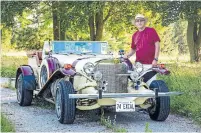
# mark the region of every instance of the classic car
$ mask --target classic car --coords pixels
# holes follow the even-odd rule
[[[81,110],[94,110],[109,106],[115,106],[117,112],[131,112],[136,110],[136,107],[147,110],[151,119],[158,121],[164,121],[168,117],[170,110],[170,95],[180,95],[180,92],[169,92],[168,88],[164,81],[160,80],[155,80],[148,84],[147,81],[152,77],[158,73],[165,75],[171,73],[162,65],[158,65],[157,67],[143,70],[143,65],[139,62],[132,64],[130,60],[123,58],[124,51],[120,50],[118,56],[114,56],[111,51],[109,51],[108,43],[99,41],[45,41],[42,51],[37,51],[29,55],[28,65],[23,65],[19,67],[16,73],[16,81],[17,99],[20,106],[29,106],[32,102],[33,96],[41,97],[45,100],[54,104],[58,121],[63,124],[70,124],[74,122],[76,113],[76,109]]]

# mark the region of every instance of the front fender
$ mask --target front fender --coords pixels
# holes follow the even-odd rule
[[[126,63],[127,65],[129,69],[129,70],[133,70],[133,66],[130,60],[128,59],[124,59],[123,63],[124,61],[125,65]]]
[[[31,90],[35,90],[36,88],[36,82],[34,72],[32,68],[30,67],[32,66],[27,65],[24,65],[20,66],[17,70],[16,74],[15,87],[17,90],[17,80],[19,75],[22,74],[23,81],[24,85],[25,83],[26,89]]]
[[[69,69],[62,68],[58,69],[50,76],[50,77],[46,83],[42,88],[40,92],[37,94],[40,95],[44,92],[44,89],[45,91],[48,87],[49,89],[49,87],[55,80],[66,77],[69,77],[69,81],[72,83],[73,81],[70,80],[70,78],[74,76],[76,73],[73,69]]]

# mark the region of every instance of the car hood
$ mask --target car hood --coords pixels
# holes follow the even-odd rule
[[[58,59],[61,66],[64,66],[64,64],[71,64],[75,65],[76,70],[81,69],[84,65],[85,64],[88,62],[90,62],[94,64],[96,64],[94,63],[100,60],[107,59],[114,57],[111,55],[95,55],[97,56],[91,55],[81,55],[83,56],[77,55],[65,55],[53,54],[52,56]]]

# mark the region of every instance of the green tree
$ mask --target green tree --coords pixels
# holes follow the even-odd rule
[[[200,60],[199,55],[200,48],[201,44],[201,2],[197,1],[171,1],[169,2],[152,2],[154,3],[147,2],[147,3],[152,10],[161,14],[161,19],[163,23],[163,25],[168,25],[180,19],[186,20],[188,22],[187,29],[187,43],[189,48],[190,58],[191,62]]]
[[[1,23],[5,25],[5,26],[12,27],[15,23],[15,16],[18,15],[22,15],[23,11],[27,8],[32,9],[37,6],[40,2],[34,1],[2,1],[1,4]]]

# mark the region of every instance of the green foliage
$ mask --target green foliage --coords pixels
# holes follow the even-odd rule
[[[13,66],[9,67],[1,67],[1,76],[3,77],[14,78],[16,75],[17,68],[15,67],[11,67]]]
[[[2,41],[1,43],[2,45],[2,49],[9,51],[7,50],[14,48],[15,46],[12,42],[12,29],[10,28],[2,28],[2,39],[1,37]]]
[[[28,58],[26,57],[22,57],[6,56],[2,56],[1,59],[1,77],[15,78],[17,69],[20,65],[27,65],[28,63]]]
[[[169,76],[161,76],[160,79],[164,79],[167,84],[171,92],[172,91],[179,91],[184,93],[183,95],[174,97],[171,97],[171,108],[172,112],[178,113],[186,116],[191,117],[196,121],[200,123],[201,123],[201,112],[200,114],[201,106],[201,92],[200,88],[201,84],[201,64],[199,63],[192,64],[188,63],[181,63],[182,62],[179,63],[168,65],[168,67],[170,70],[171,71],[171,75]]]
[[[15,90],[17,89],[15,88],[13,83],[12,85],[12,83],[16,81],[11,82],[13,81],[12,80],[11,78],[7,80],[9,81],[8,82],[1,84],[1,87],[10,89]]]
[[[201,2],[199,1],[168,1],[166,2],[147,2],[147,7],[155,12],[160,13],[161,15],[162,24],[164,25],[168,25],[180,19],[190,20],[194,20],[198,22],[200,22],[201,21],[200,12],[201,6]]]
[[[12,28],[8,28],[9,22],[12,20],[3,22],[5,23],[2,30],[3,30],[3,35],[2,40],[3,44],[3,48],[9,48],[6,46],[12,46],[18,49],[39,49],[43,47],[44,41],[51,39],[52,39],[52,29],[50,19],[51,21],[51,12],[48,11],[50,10],[46,4],[38,2],[21,2],[23,3],[17,2],[5,2],[4,4],[8,5],[9,8],[12,4],[16,4],[15,6],[19,4],[22,6],[16,7],[7,14],[8,16],[10,12],[11,13],[15,16],[11,16],[15,18],[13,21]],[[18,12],[12,13],[16,10],[19,10],[19,14]],[[5,6],[5,12],[7,12],[7,8]],[[28,8],[33,8],[35,9],[30,9]]]
[[[9,49],[13,48],[22,49],[41,49],[44,41],[53,40],[53,26],[52,7],[53,3],[57,3],[55,10],[57,10],[57,14],[59,25],[60,39],[69,41],[80,40],[97,40],[91,38],[89,22],[89,17],[94,16],[94,36],[98,35],[97,31],[103,30],[102,35],[99,39],[110,42],[109,43],[111,50],[116,51],[123,49],[129,52],[131,42],[132,34],[137,30],[131,22],[134,17],[137,13],[141,13],[148,17],[148,21],[147,26],[155,28],[161,39],[161,51],[165,53],[175,53],[184,54],[188,53],[186,37],[187,24],[185,20],[192,18],[198,23],[201,13],[200,2],[186,2],[176,1],[165,2],[121,1],[78,1],[80,2],[72,1],[61,1],[53,2],[49,1],[37,2],[26,2],[8,1],[2,3],[2,18],[3,22],[2,37],[2,49]],[[103,11],[103,20],[102,20],[96,16],[99,12]],[[104,26],[98,30],[98,25]],[[7,28],[8,25],[12,25],[12,28]],[[162,25],[167,25],[171,24],[167,27]]]
[[[100,123],[110,129],[112,129],[113,132],[119,132],[123,133],[128,132],[125,128],[120,127],[116,125],[116,114],[113,120],[111,120],[109,116],[108,116],[106,119],[104,115],[104,111],[105,110],[101,109],[102,114],[101,112],[101,118]]]
[[[188,22],[184,21],[178,20],[180,21],[175,22],[173,28],[173,35],[172,39],[171,39],[174,45],[172,46],[176,46],[173,48],[176,48],[177,46],[178,50],[178,53],[181,54],[186,54],[188,52],[188,48],[186,39],[187,23]]]
[[[42,98],[37,98],[39,97],[33,99],[33,105],[37,107],[39,107],[45,109],[53,109],[51,110],[55,109],[55,105],[51,103],[46,101]]]
[[[4,24],[9,27],[12,27],[15,23],[15,16],[18,15],[22,15],[22,14],[24,10],[24,9],[29,8],[31,9],[38,5],[41,2],[31,1],[2,1],[1,4],[1,20],[2,24]]]
[[[149,129],[149,123],[147,122],[145,126],[145,132],[147,132],[151,133],[152,131],[153,130]]]
[[[3,113],[1,113],[1,132],[15,132],[15,129],[12,123],[5,117]]]
[[[187,35],[187,39],[188,47],[190,54],[190,61],[192,62],[197,61],[197,63],[200,59],[199,54],[199,50],[201,46],[201,21],[200,13],[201,11],[201,2],[199,1],[169,1],[167,2],[156,2],[150,3],[152,2],[147,2],[148,8],[149,9],[156,13],[160,13],[161,17],[162,25],[165,26],[170,25],[173,23],[174,23],[179,20],[185,20],[188,22]],[[181,40],[182,36],[179,36],[177,40],[178,42],[178,39],[180,43],[181,44]],[[179,46],[179,51],[181,54],[181,45],[180,45]]]

